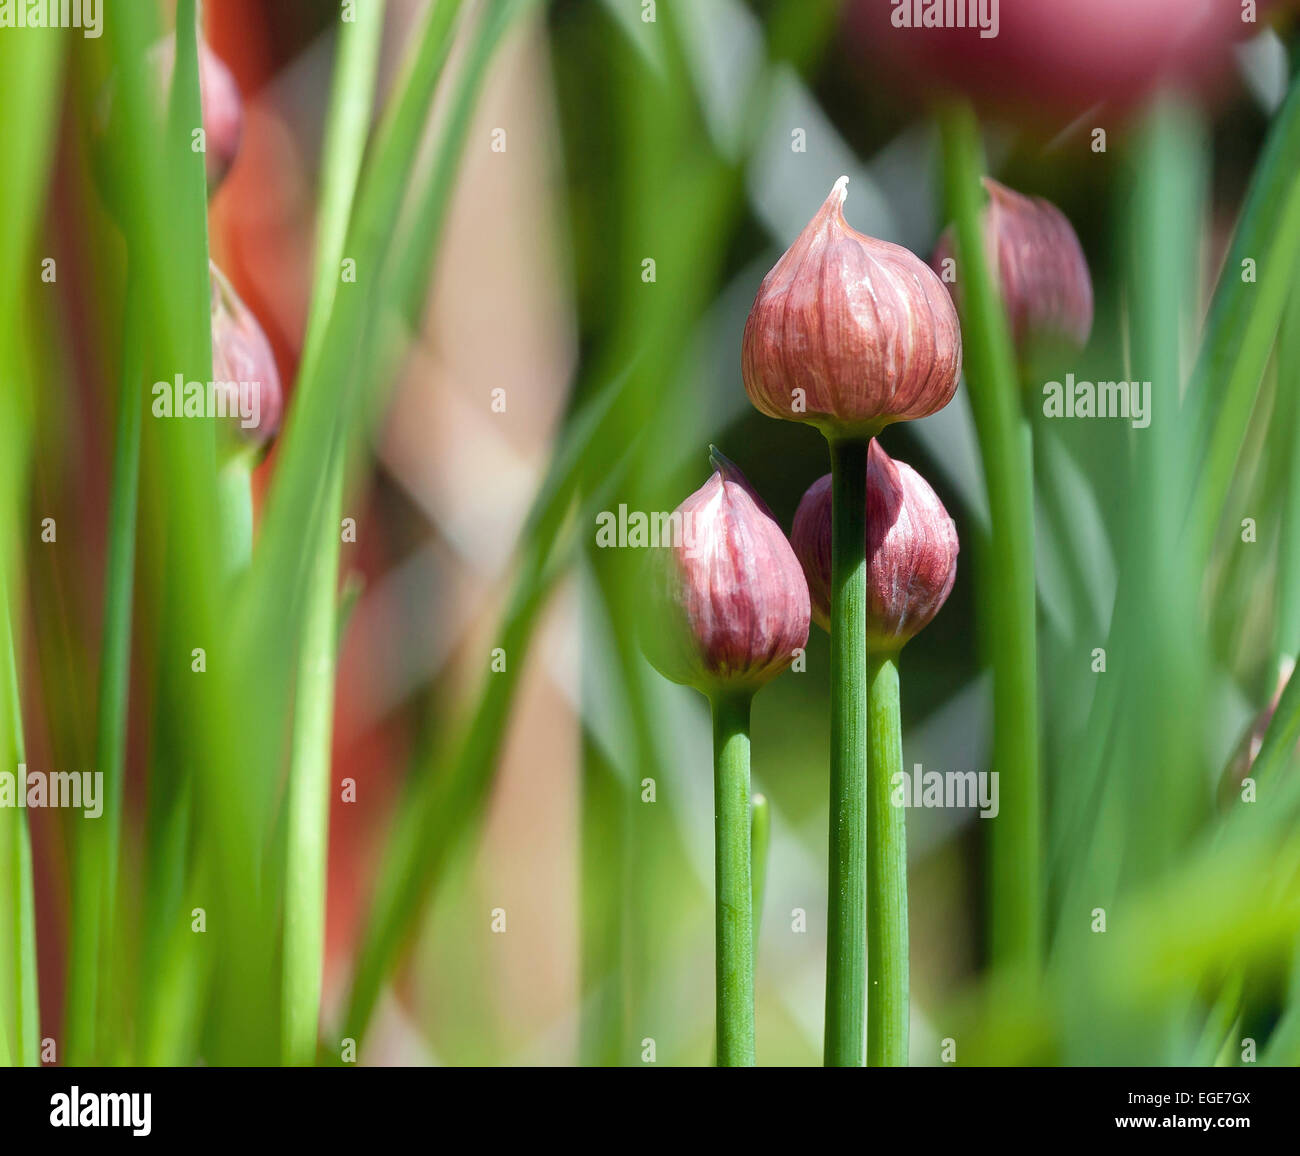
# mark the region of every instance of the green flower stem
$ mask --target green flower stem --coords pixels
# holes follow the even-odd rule
[[[827,955],[824,1063],[828,1066],[862,1066],[866,1015],[866,873],[867,801],[866,764],[866,491],[867,437],[830,440],[832,467],[831,742]]]
[[[757,959],[758,943],[761,930],[763,903],[765,898],[771,835],[771,806],[765,795],[756,792],[752,795],[750,815],[750,838],[752,881],[752,902],[754,929],[755,960]]]
[[[716,1031],[718,1066],[754,1066],[755,1060],[753,913],[750,807],[750,748],[749,725],[752,694],[747,691],[730,694],[720,693],[712,698],[715,774]]]
[[[991,826],[991,952],[995,964],[1038,964],[1043,941],[1039,748],[1036,661],[1036,610],[1031,433],[1020,403],[1015,357],[1005,313],[987,265],[981,227],[983,161],[977,121],[967,105],[946,107],[941,118],[946,198],[956,234],[967,383],[980,447],[990,515],[991,539],[982,564],[983,602],[989,615],[984,635],[994,678],[994,738],[992,763],[1003,781],[1002,812]]]
[[[867,941],[870,1012],[868,1019],[867,1056],[868,1066],[903,1066],[907,1065],[910,1018],[906,810],[891,803],[894,778],[903,770],[897,653],[871,652],[867,668],[868,701],[867,882]]]

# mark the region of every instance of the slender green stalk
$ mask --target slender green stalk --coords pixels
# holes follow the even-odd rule
[[[120,381],[109,513],[103,636],[101,646],[96,763],[105,780],[104,813],[100,821],[88,825],[77,842],[67,989],[68,1063],[90,1063],[97,1055],[100,979],[111,965],[102,938],[113,929],[123,801],[131,653],[131,636],[142,422],[144,399],[140,391],[143,368],[143,314],[138,276],[129,270],[127,279],[122,372]]]
[[[961,287],[966,375],[980,448],[990,514],[991,540],[982,564],[983,603],[989,616],[984,635],[994,675],[994,740],[992,765],[998,769],[1003,786],[1001,815],[990,826],[992,868],[990,894],[991,946],[994,963],[1037,965],[1043,950],[1040,787],[1036,658],[1036,611],[1031,434],[1020,403],[1014,352],[1005,314],[987,265],[981,227],[983,161],[977,121],[967,105],[946,107],[941,118],[946,197],[955,228]]]
[[[1283,660],[1300,658],[1300,470],[1293,465],[1285,482],[1278,552],[1278,572],[1276,605],[1277,623],[1274,635],[1274,669],[1280,668]],[[1286,397],[1279,397],[1279,414],[1292,463],[1300,462],[1300,399],[1295,396],[1295,387],[1300,381],[1300,283],[1292,286],[1283,324],[1278,339],[1277,359],[1280,388],[1279,393],[1286,389]]]
[[[339,639],[337,595],[344,474],[343,454],[335,454],[330,461],[326,516],[308,583],[306,615],[300,646],[292,753],[288,786],[284,932],[281,999],[282,1059],[287,1064],[308,1065],[315,1059],[323,977],[328,849],[329,791],[335,677]],[[384,4],[365,5],[356,21],[341,25],[337,78],[332,93],[327,132],[316,267],[304,373],[313,373],[338,283],[337,271],[344,246],[368,131],[383,28]]]
[[[868,1066],[907,1066],[910,1022],[906,810],[890,802],[895,778],[903,770],[897,653],[871,653],[867,671],[868,696],[867,891],[867,941],[870,994],[867,1046]]]
[[[326,882],[330,796],[329,785],[336,659],[336,590],[340,544],[335,517],[332,531],[323,535],[315,569],[309,583],[307,616],[303,635],[287,805],[288,813],[282,1001],[282,1057],[286,1064],[308,1065],[315,1058],[322,983],[326,904]],[[340,509],[343,474],[336,467],[330,508]]]
[[[14,952],[12,973],[15,981],[15,1055],[21,1066],[38,1066],[40,1033],[33,872],[30,834],[25,810],[15,808],[12,859],[7,872],[14,886],[12,945]],[[16,650],[7,586],[4,576],[0,574],[0,629],[4,631],[2,660],[6,663],[11,734],[12,764],[16,768],[25,764],[25,747],[18,682]]]
[[[1260,1058],[1260,1062],[1267,1066],[1300,1066],[1300,940],[1294,950],[1286,1007],[1270,1035],[1266,1048]]]
[[[716,1034],[718,1066],[752,1066],[755,1062],[753,903],[750,837],[750,747],[749,728],[752,693],[720,693],[712,698],[715,775]]]
[[[241,453],[235,455],[222,466],[218,480],[218,504],[221,522],[221,557],[226,580],[236,579],[246,571],[251,561],[254,523],[251,476],[252,464],[247,455]]]
[[[868,439],[846,438],[830,440],[832,467],[831,740],[827,955],[824,1062],[828,1066],[862,1066],[866,1021],[866,929],[867,813],[866,751],[867,736],[866,631],[866,478]]]
[[[1288,97],[1276,117],[1252,177],[1250,189],[1210,309],[1200,356],[1186,392],[1184,425],[1203,454],[1194,476],[1188,528],[1198,562],[1208,558],[1256,400],[1258,390],[1286,305],[1300,251],[1300,119],[1300,79],[1293,79]],[[1257,278],[1245,279],[1242,271],[1248,259],[1257,270]]]

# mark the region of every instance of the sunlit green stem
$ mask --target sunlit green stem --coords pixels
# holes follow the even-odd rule
[[[831,744],[827,954],[824,1063],[828,1066],[862,1066],[866,1005],[866,839],[867,835],[866,730],[866,465],[869,440],[865,438],[831,439],[832,481]]]
[[[324,959],[327,854],[330,798],[329,782],[336,660],[336,592],[339,552],[338,531],[325,535],[309,581],[307,615],[304,628],[287,803],[288,824],[285,887],[285,912],[282,1005],[282,1059],[287,1064],[310,1065],[315,1059]],[[340,472],[333,481],[331,526],[338,526],[342,477]]]
[[[292,751],[288,785],[285,869],[285,906],[281,995],[281,1056],[286,1064],[311,1065],[316,1055],[324,965],[331,751],[339,628],[337,593],[345,464],[340,453],[328,463],[327,512],[308,581],[306,614],[300,646]],[[345,242],[368,132],[383,27],[384,3],[375,3],[358,12],[359,19],[342,26],[327,130],[315,277],[304,374],[313,373],[335,297],[338,264]]]
[[[903,1066],[907,1065],[910,1016],[907,863],[905,808],[891,803],[896,776],[903,771],[897,653],[871,652],[867,668],[868,697],[867,888],[869,1011],[868,1017],[867,1058],[868,1066]]]
[[[750,753],[749,720],[752,695],[747,692],[717,694],[712,700],[715,776],[716,1029],[718,1066],[751,1066],[755,1063],[754,976],[750,806]]]

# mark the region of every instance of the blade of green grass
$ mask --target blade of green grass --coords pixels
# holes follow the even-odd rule
[[[284,1064],[310,1065],[315,1059],[323,977],[333,701],[338,633],[336,602],[340,545],[339,522],[343,488],[343,462],[338,454],[330,458],[329,509],[310,577],[298,675],[287,805],[288,810],[281,1003],[281,1054]],[[327,122],[315,282],[307,342],[307,361],[314,359],[334,298],[338,270],[366,142],[383,28],[384,4],[365,6],[356,22],[341,24],[336,77]]]
[[[38,1066],[40,1034],[33,873],[30,834],[24,811],[16,809],[9,872],[14,888],[12,939],[14,949],[13,972],[16,982],[14,1001],[15,1054],[22,1066]],[[26,759],[19,697],[16,652],[7,582],[0,581],[0,659],[5,665],[5,708],[8,712],[10,765],[16,769],[25,766]]]
[[[972,111],[966,106],[948,106],[941,115],[945,186],[949,215],[954,222],[963,289],[963,336],[966,377],[979,440],[990,514],[991,541],[980,562],[989,621],[984,635],[994,676],[994,740],[992,764],[1003,778],[1002,813],[992,827],[990,910],[993,961],[1000,963],[1037,963],[1043,951],[1041,839],[1032,468],[1030,430],[1021,408],[1013,347],[1003,307],[988,267],[981,229],[983,160],[978,126]]]

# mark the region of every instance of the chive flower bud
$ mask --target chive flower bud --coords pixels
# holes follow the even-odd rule
[[[243,444],[258,450],[266,448],[279,428],[283,407],[282,387],[273,350],[264,331],[254,315],[214,263],[210,262],[211,292],[211,327],[213,379],[225,397],[225,411]]]
[[[1022,352],[1036,341],[1057,341],[1077,349],[1086,345],[1093,324],[1093,291],[1089,269],[1076,233],[1064,213],[1045,199],[1025,196],[987,177],[984,182],[990,198],[982,220],[989,271],[996,274],[1016,346]],[[942,278],[955,252],[951,227],[940,238],[932,262]],[[960,304],[960,269],[955,279],[946,279]]]
[[[922,418],[942,409],[954,396],[960,372],[962,344],[959,322],[950,297],[934,272],[908,249],[855,232],[843,217],[848,177],[841,177],[815,216],[763,280],[745,326],[742,349],[742,375],[748,395],[757,409],[771,417],[808,422],[830,435],[871,436],[890,422]]]
[[[950,594],[955,578],[959,543],[954,523],[932,488],[911,466],[891,458],[873,438],[868,451],[866,490],[867,644],[870,649],[897,651],[933,619]],[[825,629],[830,629],[831,583],[831,475],[825,475],[808,488],[794,517],[791,540],[808,582],[814,620]]]
[[[681,523],[680,541],[655,551],[650,568],[650,610],[642,634],[642,648],[652,665],[670,681],[692,686],[707,694],[734,689],[758,689],[786,669],[807,642],[810,623],[809,590],[795,553],[774,517],[735,465],[711,448],[712,477],[676,509],[673,521]]]

